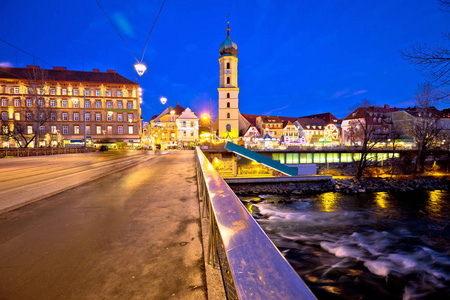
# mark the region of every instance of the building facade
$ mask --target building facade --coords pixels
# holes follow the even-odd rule
[[[196,146],[199,140],[199,119],[195,113],[189,109],[191,108],[186,108],[177,119],[176,121],[178,132],[178,143],[180,148],[187,149],[192,148]]]
[[[176,121],[185,109],[177,103],[175,107],[170,106],[163,110],[160,114],[153,117],[150,123],[150,133],[152,141],[152,146],[157,148],[166,149],[178,149],[178,130]]]
[[[0,68],[1,128],[3,147],[18,147],[30,142],[30,146],[83,146],[85,135],[88,144],[94,145],[100,143],[125,143],[131,146],[138,146],[140,142],[141,124],[141,113],[140,104],[142,95],[139,85],[123,77],[113,70],[102,72],[95,68],[92,72],[68,70],[64,67],[53,67],[53,69],[42,69],[38,66],[28,66],[24,68]],[[23,134],[22,139],[16,139],[17,135]]]

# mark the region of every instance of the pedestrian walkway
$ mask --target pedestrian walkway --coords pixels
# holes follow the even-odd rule
[[[206,299],[206,284],[196,180],[194,151],[182,151],[159,156],[122,171],[109,175],[15,210],[2,214],[0,220],[0,299]]]

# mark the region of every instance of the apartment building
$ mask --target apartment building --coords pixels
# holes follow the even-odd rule
[[[106,143],[111,144],[120,142],[126,143],[130,146],[138,146],[140,142],[141,124],[141,113],[140,104],[142,95],[139,85],[125,78],[112,69],[102,73],[98,68],[91,71],[76,71],[68,70],[64,67],[53,67],[53,69],[42,69],[38,66],[26,66],[26,68],[0,68],[0,95],[1,127],[2,139],[0,143],[0,147],[16,147],[32,140],[30,146],[63,146],[70,146],[83,145],[85,134],[88,144]],[[7,132],[23,136],[20,138],[12,138]]]

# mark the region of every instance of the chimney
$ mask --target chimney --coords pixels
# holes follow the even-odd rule
[[[93,69],[93,72],[100,72],[100,70],[98,69]]]
[[[386,104],[384,106],[385,109],[389,109],[390,107],[390,105]]]
[[[114,70],[108,70],[107,68],[106,73],[109,73],[116,74],[116,71]]]
[[[40,66],[36,65],[26,65],[26,68],[29,69],[40,69]]]
[[[60,71],[65,71],[68,69],[65,67],[58,67],[54,66],[53,69],[53,70]]]

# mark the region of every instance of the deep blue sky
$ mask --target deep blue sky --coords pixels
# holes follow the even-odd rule
[[[400,56],[399,50],[406,48],[413,42],[432,44],[442,43],[442,32],[450,27],[450,14],[441,13],[438,2],[433,0],[336,1],[205,1],[167,0],[150,39],[144,60],[149,67],[148,72],[157,87],[168,100],[167,106],[179,104],[194,109],[199,113],[209,111],[209,96],[213,103],[213,115],[216,115],[219,77],[218,48],[226,36],[227,13],[230,14],[231,37],[238,44],[240,102],[241,113],[299,116],[330,111],[338,117],[345,117],[351,106],[365,98],[377,103],[401,107],[412,105],[417,84],[423,80],[422,76]],[[4,1],[0,7],[0,38],[9,42],[56,66],[65,66],[70,70],[114,69],[127,78],[136,79],[144,90],[143,118],[147,120],[165,108],[159,101],[159,94],[146,75],[140,78],[133,71],[134,59],[94,0],[66,1],[16,1]],[[102,6],[117,26],[136,56],[140,53],[162,1],[100,0]],[[21,67],[33,63],[33,58],[0,42],[0,63]]]

